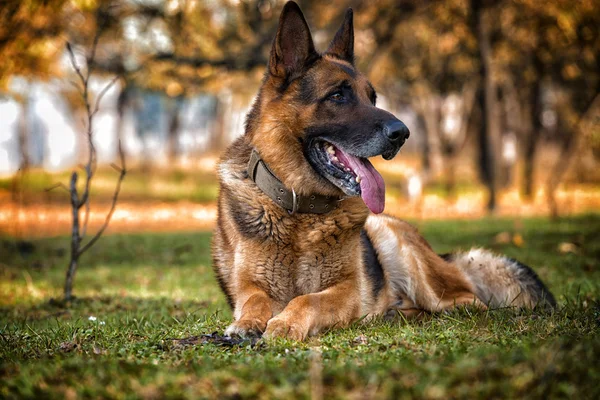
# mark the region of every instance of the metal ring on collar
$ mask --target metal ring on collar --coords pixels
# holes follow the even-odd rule
[[[294,215],[297,211],[298,209],[298,205],[297,196],[295,191],[292,187],[292,196],[293,200],[292,209],[290,212],[290,215]]]

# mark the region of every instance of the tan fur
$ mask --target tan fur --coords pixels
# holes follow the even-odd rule
[[[233,310],[234,320],[226,330],[227,334],[247,335],[264,333],[266,337],[282,336],[300,340],[328,328],[345,326],[361,317],[369,318],[396,310],[410,317],[468,304],[485,309],[488,299],[497,302],[510,300],[522,291],[528,291],[516,304],[530,307],[547,293],[541,284],[519,265],[487,253],[477,255],[494,266],[489,276],[467,255],[457,255],[456,260],[448,262],[439,257],[410,224],[391,217],[371,215],[360,197],[346,198],[333,210],[325,214],[290,214],[260,190],[247,174],[247,166],[252,150],[257,150],[263,160],[288,190],[294,189],[298,195],[343,196],[343,191],[320,175],[307,161],[302,145],[306,128],[315,123],[354,124],[391,115],[374,108],[374,93],[367,80],[351,63],[329,53],[316,57],[301,50],[311,49],[312,41],[293,47],[288,43],[278,43],[290,32],[308,41],[305,24],[297,5],[288,3],[283,12],[267,76],[247,121],[246,133],[226,150],[217,168],[220,184],[217,225],[212,244],[214,270]],[[325,105],[320,99],[342,82],[349,85],[356,98],[353,115],[343,111],[336,105]],[[334,41],[333,49],[347,50],[351,34],[351,13],[347,13],[346,20]],[[302,80],[309,80],[312,86],[310,95],[318,100],[308,101],[301,91]],[[311,66],[304,71],[302,65],[294,65],[303,57],[311,57]],[[367,130],[357,138],[369,142],[373,133]],[[294,59],[285,54],[282,49],[299,52]],[[372,243],[374,257],[366,258],[371,247],[364,242]],[[286,73],[299,76],[288,82]],[[532,279],[523,279],[522,271]]]
[[[361,259],[359,232],[369,212],[358,197],[345,200],[342,206],[320,219],[311,214],[301,214],[290,216],[257,188],[248,178],[226,182],[229,176],[243,177],[251,149],[244,136],[233,146],[233,150],[242,150],[242,154],[233,157],[225,156],[226,161],[220,164],[222,183],[227,189],[221,191],[219,203],[219,222],[212,249],[218,276],[226,277],[226,292],[231,295],[236,321],[228,329],[227,333],[265,332],[301,339],[326,327],[336,324],[345,325],[362,314],[360,296],[361,276],[355,262]],[[265,230],[257,239],[245,237],[232,219],[232,212],[242,206],[261,211],[256,216],[257,223],[264,224]]]
[[[228,334],[245,334],[265,332],[267,336],[283,336],[300,339],[332,326],[344,326],[360,317],[380,315],[396,308],[408,315],[428,311],[439,311],[456,305],[473,304],[484,307],[476,298],[472,287],[460,270],[439,258],[413,227],[406,223],[387,216],[370,216],[360,197],[343,200],[339,208],[325,215],[305,214],[290,215],[259,190],[245,175],[246,164],[250,156],[251,146],[245,136],[237,141],[223,158],[219,168],[222,187],[219,200],[219,219],[213,245],[216,273],[226,282],[225,291],[231,296],[235,322],[227,329]],[[385,286],[377,299],[371,296],[369,277],[364,272],[360,239],[360,230],[365,227],[379,253],[386,278]],[[249,210],[251,220],[264,227],[256,237],[244,237],[232,216],[233,212],[245,208]]]

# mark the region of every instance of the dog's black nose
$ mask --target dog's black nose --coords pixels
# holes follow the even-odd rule
[[[390,141],[395,142],[400,142],[398,141],[404,142],[408,138],[410,134],[409,130],[404,123],[398,120],[392,120],[384,123],[384,130],[386,135]]]

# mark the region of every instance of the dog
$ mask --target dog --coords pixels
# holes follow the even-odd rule
[[[356,320],[395,312],[410,317],[460,306],[494,307],[507,305],[530,308],[540,305],[555,306],[554,298],[532,270],[519,262],[479,249],[439,257],[413,227],[404,221],[383,214],[385,195],[384,181],[368,159],[380,155],[388,161],[394,157],[409,136],[409,128],[392,114],[376,107],[376,92],[365,76],[355,68],[353,14],[350,8],[327,50],[322,54],[316,51],[308,25],[297,3],[289,2],[283,7],[263,83],[246,120],[245,133],[226,150],[217,167],[220,186],[217,223],[212,242],[213,267],[220,285],[233,311],[234,320],[226,330],[225,335],[280,337],[301,340],[332,327],[343,327]]]

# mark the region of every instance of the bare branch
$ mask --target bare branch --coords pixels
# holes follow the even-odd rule
[[[80,90],[87,114],[87,121],[83,120],[89,148],[87,164],[80,166],[85,172],[86,176],[84,189],[80,197],[77,191],[77,172],[73,171],[69,190],[63,185],[71,195],[72,219],[71,258],[67,272],[64,292],[65,300],[71,300],[73,280],[77,269],[79,257],[97,241],[107,227],[114,212],[122,183],[126,173],[124,153],[119,140],[119,150],[122,168],[117,168],[120,174],[118,179],[110,209],[102,226],[84,247],[80,246],[86,234],[90,213],[90,195],[92,179],[95,174],[97,163],[96,150],[93,141],[93,119],[105,94],[116,81],[118,76],[112,79],[100,92],[96,99],[93,109],[90,102],[89,89],[89,80],[94,67],[95,58],[98,44],[102,31],[103,23],[99,24],[87,62],[87,70],[84,74],[75,59],[72,46],[67,42],[67,46],[72,66],[82,83]],[[82,226],[79,217],[80,210],[85,204],[85,212]],[[56,187],[61,186],[59,183]]]
[[[74,89],[79,90],[80,90],[79,84],[74,80],[69,80],[68,82]]]
[[[86,181],[84,191],[80,202],[77,208],[81,208],[84,204],[88,203],[89,198],[89,194],[91,186],[91,181],[96,169],[96,165],[95,148],[92,142],[91,137],[90,133],[88,145],[90,146],[90,152],[88,164],[85,167],[86,177]]]
[[[85,96],[85,101],[88,114],[87,134],[89,149],[89,157],[87,165],[85,166],[86,176],[86,182],[85,187],[79,206],[80,209],[85,204],[85,214],[80,238],[83,239],[87,232],[90,210],[90,203],[89,194],[90,194],[92,178],[95,173],[97,163],[95,147],[93,141],[93,129],[92,127],[94,115],[98,112],[101,100],[109,89],[112,87],[119,77],[116,76],[105,86],[99,94],[95,102],[94,109],[90,112],[91,109],[86,91]],[[100,31],[95,36],[91,54],[89,61],[88,74],[86,83],[88,83],[91,70],[91,66],[94,61],[97,46],[100,35]],[[86,84],[85,90],[87,91],[87,86]]]
[[[111,163],[110,166],[118,172],[120,173],[122,170],[123,169],[114,163]]]
[[[104,87],[97,97],[92,115],[94,115],[98,112],[101,100],[109,89],[112,87],[119,78],[119,76],[116,76]]]
[[[84,194],[85,194],[85,202],[84,202],[86,207],[85,210],[84,219],[80,236],[80,240],[82,240],[85,236],[87,232],[88,221],[89,221],[90,210],[89,187],[92,184],[87,182],[91,182],[91,178],[87,170],[86,168],[86,170],[87,177],[86,184],[87,186]],[[82,203],[83,201],[84,199],[82,199]]]
[[[88,60],[88,79],[91,74],[94,64],[97,48],[98,43],[101,35],[102,34],[103,26],[98,26],[97,29],[93,42],[89,59]]]
[[[65,293],[65,300],[71,300],[72,296],[72,283],[77,269],[78,251],[80,247],[81,241],[79,233],[79,211],[77,206],[79,202],[77,187],[77,183],[78,177],[77,172],[74,171],[71,176],[70,185],[71,203],[73,223],[72,226],[71,249],[71,258],[67,272],[65,282],[64,295]]]
[[[95,110],[92,112],[91,106],[89,100],[89,80],[93,65],[101,31],[98,30],[94,38],[90,56],[88,59],[88,66],[84,89],[82,96],[84,100],[88,118],[87,125],[87,135],[89,150],[88,162],[85,167],[86,175],[86,179],[85,188],[78,206],[80,209],[84,204],[86,207],[81,239],[85,236],[87,229],[87,223],[89,219],[90,208],[89,199],[89,195],[91,187],[91,181],[96,169],[96,151],[93,142],[93,118],[98,108],[101,97],[96,101]],[[103,97],[105,91],[103,90],[100,95]]]
[[[100,237],[108,226],[114,212],[120,191],[121,185],[124,179],[127,172],[126,167],[124,153],[122,147],[121,141],[119,141],[119,153],[122,167],[121,168],[119,178],[113,196],[111,207],[108,213],[102,226],[90,241],[80,249],[78,254],[81,255],[91,247]]]
[[[57,183],[53,185],[52,186],[45,189],[45,192],[49,192],[57,188],[61,188],[68,192],[69,194],[70,192],[68,188],[65,184],[61,183]]]
[[[70,43],[68,42],[67,41],[66,45],[70,58],[71,64],[74,70],[75,70],[81,81],[84,86],[86,85],[86,79],[81,71],[81,70],[76,61],[74,54],[73,49]]]

